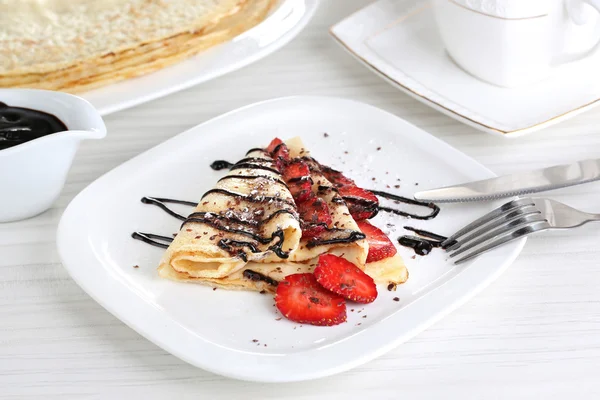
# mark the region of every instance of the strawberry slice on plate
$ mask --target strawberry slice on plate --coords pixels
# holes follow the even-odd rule
[[[353,301],[363,303],[371,303],[377,298],[377,289],[373,279],[352,263],[345,259],[331,254],[322,254],[314,271],[316,281],[326,289],[331,291]]]
[[[366,239],[369,246],[369,251],[366,262],[368,263],[381,260],[393,256],[397,253],[397,249],[386,234],[378,228],[367,221],[357,221],[357,224],[362,232],[366,235]]]
[[[317,281],[313,274],[307,273],[288,275],[278,284],[275,299],[276,306],[281,313],[287,318],[295,322],[315,325],[326,326],[336,325],[346,321],[346,306],[344,298],[324,289]]]

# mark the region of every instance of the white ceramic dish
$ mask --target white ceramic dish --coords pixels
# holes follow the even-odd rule
[[[138,105],[190,87],[244,67],[274,52],[286,44],[298,34],[312,18],[319,4],[319,0],[280,0],[280,3],[262,23],[231,40],[174,65],[144,76],[123,81],[82,94],[82,97],[91,102],[99,111],[102,116]]]
[[[55,115],[67,126],[68,131],[55,133],[0,151],[0,222],[9,222],[31,217],[48,209],[60,194],[79,144],[83,139],[102,139],[106,134],[106,128],[101,117],[91,104],[79,97],[59,92],[25,89],[0,89],[0,101],[10,106],[27,108]]]
[[[511,136],[532,132],[562,121],[599,104],[600,96],[600,80],[596,79],[600,54],[565,66],[559,73],[548,79],[531,85],[512,89],[503,88],[486,83],[466,73],[449,58],[437,30],[430,1],[418,0],[379,0],[345,19],[331,28],[331,33],[350,53],[385,79],[416,99],[451,117],[486,132]]]
[[[58,248],[63,264],[77,283],[105,308],[148,339],[189,363],[218,374],[245,380],[279,382],[312,379],[344,371],[380,355],[413,336],[465,301],[497,277],[518,256],[524,240],[498,249],[458,268],[447,262],[441,251],[414,260],[409,249],[399,248],[410,270],[410,279],[394,292],[379,287],[379,298],[369,306],[350,306],[348,322],[334,327],[300,326],[285,319],[278,320],[272,296],[252,292],[216,291],[204,286],[166,281],[157,276],[156,268],[163,251],[130,238],[132,231],[152,232],[167,235],[178,231],[179,222],[158,209],[141,203],[142,196],[162,196],[183,199],[198,199],[225,173],[210,170],[209,164],[216,159],[238,160],[249,148],[267,144],[276,135],[284,138],[300,135],[317,159],[340,169],[366,187],[386,189],[388,185],[402,185],[393,192],[410,195],[418,188],[434,187],[494,176],[491,172],[462,153],[393,115],[368,105],[348,100],[323,97],[292,97],[263,102],[236,110],[191,129],[125,163],[94,182],[75,198],[64,213],[58,229]],[[374,223],[389,231],[393,238],[400,235],[405,223],[447,234],[494,207],[491,203],[443,205],[440,215],[432,221],[415,221],[384,215],[376,217]],[[386,223],[395,224],[394,232]]]

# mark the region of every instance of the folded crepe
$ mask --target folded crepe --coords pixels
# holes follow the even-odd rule
[[[279,281],[289,274],[312,272],[321,254],[333,254],[345,258],[362,269],[380,283],[402,283],[407,279],[408,273],[399,255],[365,265],[368,253],[368,243],[350,213],[344,201],[323,174],[318,163],[312,159],[299,138],[286,141],[291,159],[301,158],[310,165],[310,174],[313,192],[328,205],[332,223],[324,231],[315,236],[303,237],[301,227],[305,221],[300,221],[293,197],[277,168],[276,163],[265,150],[254,150],[233,166],[230,172],[217,183],[216,187],[203,196],[194,213],[190,215],[178,234],[165,253],[159,267],[159,276],[178,281],[197,282],[228,289],[260,290],[273,291]]]
[[[210,47],[228,40],[247,30],[263,20],[276,0],[133,0],[0,0],[0,87],[26,87],[79,92],[114,82],[148,73],[172,64]]]
[[[214,188],[205,193],[194,211],[183,224],[179,232],[164,254],[159,269],[161,276],[171,277],[173,271],[185,274],[191,278],[205,279],[209,282],[227,277],[240,270],[249,262],[275,262],[287,259],[292,251],[298,248],[301,236],[301,231],[295,204],[291,195],[279,172],[275,169],[273,159],[258,149],[249,153],[247,157],[235,164],[227,175],[219,180]]]

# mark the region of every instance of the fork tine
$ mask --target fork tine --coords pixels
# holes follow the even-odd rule
[[[535,204],[531,198],[524,198],[509,202],[493,210],[487,214],[469,224],[451,236],[442,243],[442,247],[446,246],[465,234],[474,229],[494,219],[508,211],[525,206]]]
[[[531,206],[525,206],[521,208],[517,208],[504,214],[503,214],[463,235],[461,239],[457,240],[453,243],[451,243],[444,249],[447,251],[451,251],[459,248],[466,243],[480,236],[485,233],[494,229],[501,225],[527,215],[534,214],[538,214],[541,212],[533,205]]]
[[[547,221],[539,221],[511,231],[506,232],[494,239],[484,246],[476,249],[459,259],[454,261],[454,264],[459,264],[469,260],[493,249],[503,244],[531,234],[545,230],[549,228]]]
[[[531,224],[537,222],[545,221],[544,217],[540,213],[536,213],[520,217],[507,223],[480,236],[476,237],[472,240],[463,244],[459,249],[450,254],[450,258],[452,258],[467,251],[472,248],[477,246],[493,238],[506,232],[515,230]]]

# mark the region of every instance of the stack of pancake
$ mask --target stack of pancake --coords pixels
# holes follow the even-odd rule
[[[182,60],[215,45],[229,40],[259,23],[265,18],[276,0],[0,0],[0,87],[36,88],[72,92],[81,92],[154,71]]]

